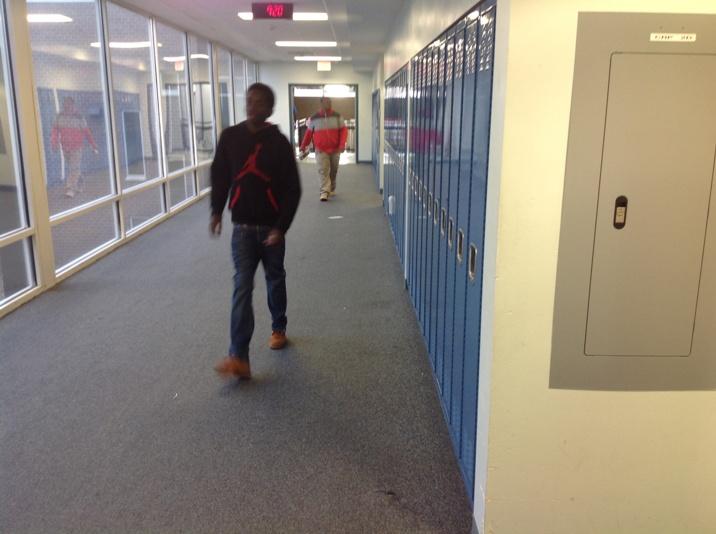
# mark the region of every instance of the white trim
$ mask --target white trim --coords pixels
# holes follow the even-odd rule
[[[34,229],[30,228],[23,229],[7,233],[0,236],[0,248],[2,248],[27,238],[34,235]]]

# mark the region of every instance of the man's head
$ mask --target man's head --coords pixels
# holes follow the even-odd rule
[[[74,112],[75,110],[75,102],[73,98],[71,97],[65,97],[63,100],[63,111],[68,112]]]
[[[255,83],[248,88],[246,100],[246,109],[248,121],[254,124],[261,124],[272,115],[275,102],[275,96],[273,90],[267,85],[260,83]]]
[[[330,98],[326,97],[322,97],[320,101],[322,111],[330,111],[332,108],[332,103]]]

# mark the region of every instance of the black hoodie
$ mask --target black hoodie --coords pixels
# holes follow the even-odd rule
[[[269,226],[287,232],[295,215],[301,194],[301,189],[294,152],[289,142],[274,124],[252,133],[245,121],[222,132],[211,168],[211,209],[213,215],[221,215],[228,199],[233,223]]]

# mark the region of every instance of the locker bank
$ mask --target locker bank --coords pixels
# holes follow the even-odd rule
[[[481,0],[336,0],[278,3],[111,0],[0,0],[0,532],[166,532],[707,533],[716,531],[716,464],[711,453],[716,443],[715,233],[712,219],[716,165],[716,5],[707,0]],[[221,133],[247,120],[246,91],[260,81],[276,95],[271,121],[294,146],[303,194],[286,241],[289,345],[278,352],[265,344],[272,329],[263,274],[256,277],[250,381],[219,380],[211,367],[226,352],[233,277],[231,224],[214,240],[207,233],[213,162]],[[335,194],[321,202],[317,147],[298,159],[301,138],[325,98],[350,128],[350,144],[341,155]]]

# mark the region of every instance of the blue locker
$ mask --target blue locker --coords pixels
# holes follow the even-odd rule
[[[416,190],[415,194],[416,200],[416,217],[415,240],[416,255],[415,264],[415,281],[416,295],[414,305],[418,321],[422,330],[422,301],[424,292],[423,281],[423,265],[424,249],[423,238],[424,232],[423,191],[423,186],[427,162],[427,140],[426,131],[428,122],[427,118],[429,113],[428,102],[428,60],[427,55],[424,51],[419,57],[420,111],[417,124],[419,138],[417,164]]]
[[[448,221],[453,221],[452,225],[448,225],[448,233],[452,227],[452,246],[447,249],[445,259],[446,264],[444,309],[443,308],[444,333],[442,347],[444,357],[443,380],[445,384],[443,391],[447,417],[450,424],[451,435],[455,444],[459,443],[458,436],[459,422],[452,420],[452,405],[456,387],[453,378],[455,367],[463,365],[461,358],[457,358],[453,349],[456,258],[459,246],[457,221],[459,210],[460,152],[462,137],[462,111],[463,61],[465,22],[459,22],[454,35],[454,50],[451,116],[450,143],[446,152],[450,167],[450,181],[448,193],[449,200],[447,208]],[[459,456],[459,446],[456,445],[455,450]],[[460,383],[456,388],[462,388]]]
[[[416,223],[416,204],[415,200],[417,169],[417,159],[418,153],[416,143],[417,124],[418,120],[420,100],[419,99],[419,58],[413,58],[411,62],[411,82],[410,86],[412,93],[410,116],[411,115],[409,135],[410,143],[410,160],[408,181],[409,185],[408,192],[406,193],[408,204],[408,222],[407,235],[409,243],[408,248],[408,278],[407,283],[412,303],[415,304],[415,261],[416,249],[415,245],[416,239],[415,227]]]
[[[448,54],[446,60],[445,114],[442,149],[442,161],[443,179],[441,191],[442,203],[441,201],[440,219],[438,224],[441,235],[438,262],[438,269],[439,275],[437,293],[438,297],[437,301],[438,305],[436,327],[436,346],[437,358],[440,363],[438,370],[438,380],[442,385],[441,389],[446,413],[449,422],[449,406],[451,381],[449,372],[452,368],[452,355],[445,351],[446,332],[448,328],[446,321],[446,310],[448,293],[447,288],[449,257],[454,248],[454,222],[451,226],[450,221],[454,221],[453,213],[456,199],[451,193],[457,178],[453,172],[452,157],[452,146],[459,141],[459,135],[455,135],[455,100],[454,96],[455,84],[455,62],[456,30],[451,30],[447,39]]]
[[[457,258],[454,280],[455,297],[452,342],[453,362],[451,416],[452,427],[455,443],[460,444],[462,439],[464,378],[464,348],[468,273],[467,262],[467,252],[469,245],[467,238],[467,232],[469,228],[470,194],[470,184],[472,168],[472,158],[476,69],[477,22],[472,22],[467,26],[463,51],[463,74],[461,139],[459,154],[459,165],[457,223],[458,232],[463,233],[461,258]]]
[[[478,27],[477,73],[475,105],[475,136],[473,146],[473,173],[471,181],[470,200],[471,209],[468,236],[468,266],[469,274],[467,288],[465,354],[462,441],[462,466],[468,480],[468,490],[473,494],[475,468],[475,448],[479,362],[480,324],[481,314],[485,211],[486,203],[491,104],[492,92],[492,70],[495,23],[495,4],[493,0],[485,3],[481,10],[480,23]]]

